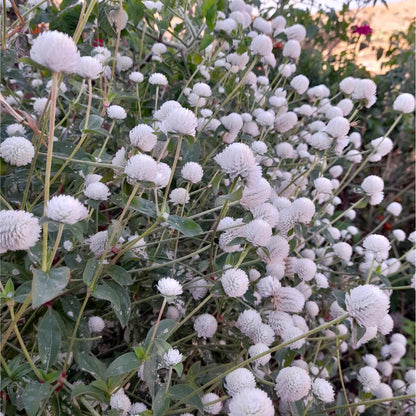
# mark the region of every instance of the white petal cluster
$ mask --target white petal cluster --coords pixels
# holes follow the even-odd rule
[[[39,239],[41,229],[38,218],[34,217],[33,214],[23,211],[0,210],[0,253],[4,253],[8,251],[27,250],[31,247],[34,246]]]
[[[255,54],[262,56],[267,56],[271,54],[272,53],[273,45],[271,39],[266,35],[261,34],[255,37],[252,41],[250,47],[250,49],[254,55]]]
[[[230,373],[225,377],[225,381],[224,386],[226,390],[228,395],[232,397],[244,389],[249,388],[255,388],[256,384],[255,378],[251,371],[250,371],[245,368],[241,368],[236,370],[235,370]]]
[[[173,205],[184,205],[189,202],[190,198],[188,191],[184,188],[175,188],[170,192],[169,197],[171,203],[172,201]]]
[[[362,367],[359,371],[357,378],[361,383],[365,392],[371,392],[380,384],[381,380],[380,381],[380,376],[376,369],[373,368],[368,366]]]
[[[30,163],[34,156],[35,151],[34,147],[30,141],[23,137],[13,136],[5,139],[0,145],[0,155],[5,161],[11,165],[16,166],[24,166]]]
[[[209,338],[213,337],[217,330],[218,324],[216,319],[212,315],[208,314],[203,314],[198,316],[195,320],[194,324],[194,328],[197,333],[198,337]]]
[[[268,245],[272,236],[272,229],[269,223],[261,219],[255,219],[248,223],[243,229],[243,233],[244,237],[256,247],[263,247]]]
[[[162,356],[163,364],[167,367],[173,367],[180,363],[183,359],[183,355],[180,353],[178,349],[171,348]]]
[[[370,262],[374,259],[377,263],[387,259],[389,251],[391,247],[389,240],[384,236],[377,234],[371,234],[365,238],[363,242],[363,246],[365,250],[365,256],[366,262]]]
[[[100,182],[95,182],[91,183],[87,186],[86,187],[83,192],[85,196],[91,199],[96,200],[104,201],[107,200],[110,195],[110,192],[108,186]]]
[[[161,129],[169,133],[174,133],[180,135],[186,135],[195,136],[196,132],[196,128],[198,123],[197,118],[191,110],[184,108],[176,108],[169,112],[169,113],[163,121]]]
[[[196,162],[187,162],[183,167],[181,171],[181,176],[192,183],[195,184],[201,181],[202,179],[203,174],[203,170],[200,164]]]
[[[366,194],[370,197],[370,205],[377,205],[384,199],[384,195],[383,191],[384,187],[384,181],[379,177],[375,175],[371,175],[366,177],[361,184],[361,187]]]
[[[254,329],[260,325],[261,325],[262,321],[260,314],[256,310],[248,309],[240,313],[239,317],[237,321],[237,326],[244,335],[250,336]]]
[[[402,113],[406,114],[414,112],[415,106],[415,99],[413,95],[407,93],[403,93],[398,96],[395,100],[393,104],[393,109]]]
[[[247,274],[243,270],[239,269],[227,269],[221,278],[221,282],[225,292],[228,296],[233,298],[237,297],[241,297],[245,294],[248,289],[249,284],[249,280]]]
[[[153,85],[166,86],[168,85],[168,81],[165,75],[164,75],[160,73],[153,73],[149,78],[149,83]]]
[[[159,280],[157,286],[158,291],[164,296],[169,298],[178,296],[182,294],[183,292],[182,285],[176,280],[172,278],[167,277]]]
[[[83,220],[88,217],[88,210],[81,202],[69,195],[61,195],[55,196],[47,203],[45,214],[47,217],[55,221],[67,224],[74,224],[78,222]]]
[[[325,403],[329,403],[334,401],[335,395],[333,386],[326,380],[322,378],[317,378],[313,381],[312,386],[312,391],[315,396],[316,397],[320,400]]]
[[[389,297],[380,289],[376,286],[367,284],[366,285],[358,286],[350,291],[345,297],[346,309],[350,314],[358,323],[360,325],[364,327],[377,327],[379,322],[383,319],[388,312],[390,304]]]
[[[33,42],[30,52],[30,58],[41,65],[45,66],[52,71],[58,73],[64,73],[68,74],[78,72],[80,55],[72,38],[65,34],[58,31],[47,31],[40,34]]]
[[[125,169],[125,174],[131,179],[136,181],[151,182],[155,183],[158,172],[158,165],[156,161],[150,156],[142,154],[138,154],[128,159]]]
[[[140,124],[130,130],[129,135],[131,145],[138,148],[144,152],[148,152],[152,150],[155,146],[157,142],[157,137],[154,133],[154,129],[149,126],[144,124]]]
[[[127,116],[127,114],[124,108],[118,105],[112,105],[107,108],[107,114],[111,119],[118,120],[122,120],[126,118]]]
[[[123,389],[120,389],[115,393],[111,395],[110,400],[110,407],[117,410],[122,412],[125,413],[129,412],[131,408],[131,402],[129,398],[125,393]]]
[[[256,344],[249,347],[248,352],[250,357],[252,358],[267,351],[269,349],[267,345],[263,343],[256,343]],[[261,365],[266,365],[271,359],[271,354],[265,354],[265,355],[253,361],[253,362],[256,366]]]
[[[80,58],[79,65],[77,72],[80,76],[84,78],[88,78],[93,80],[97,79],[101,75],[104,70],[104,68],[102,64],[99,60],[94,57],[89,56],[85,56]]]
[[[309,392],[311,388],[311,381],[310,377],[307,372],[303,369],[298,367],[286,367],[281,370],[278,374],[276,378],[276,384],[275,388],[277,396],[282,400],[292,402],[299,400],[305,397]]]
[[[101,333],[105,327],[105,323],[103,319],[101,317],[97,316],[93,316],[89,318],[88,323],[89,330],[94,333]]]
[[[275,412],[273,404],[266,392],[256,388],[246,388],[232,398],[229,403],[229,416],[274,416]]]
[[[220,401],[217,402],[209,405],[205,405],[205,404],[210,403],[216,401],[220,399],[219,396],[214,393],[209,393],[202,396],[201,400],[204,405],[204,412],[206,412],[212,415],[216,415],[220,413],[222,408],[222,402]]]
[[[129,73],[129,80],[138,84],[144,81],[144,75],[140,72],[136,71]]]

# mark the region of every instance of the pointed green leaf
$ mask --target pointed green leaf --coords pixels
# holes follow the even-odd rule
[[[83,281],[88,285],[90,284],[93,279],[96,272],[99,266],[99,260],[95,259],[96,258],[92,258],[88,260],[83,273]]]
[[[191,220],[174,215],[170,215],[167,221],[171,227],[179,231],[186,236],[190,237],[202,234],[203,232],[202,228],[198,224]]]
[[[41,359],[42,367],[45,371],[56,362],[61,344],[61,330],[55,315],[56,313],[49,307],[47,311],[41,319],[39,323],[37,337],[39,353]]]
[[[133,281],[129,273],[123,268],[119,266],[115,265],[114,265],[109,268],[107,272],[109,276],[111,276],[118,284],[123,285],[130,285],[134,282]]]
[[[168,396],[174,400],[181,400],[186,397],[190,396],[185,402],[185,403],[193,406],[202,412],[203,412],[203,405],[201,400],[197,393],[194,393],[196,389],[186,384],[178,384],[173,386],[169,389]]]
[[[106,378],[111,377],[123,375],[132,371],[137,370],[141,364],[141,361],[137,357],[134,352],[124,354],[113,361],[107,369],[105,373]]]
[[[26,385],[22,395],[22,399],[24,407],[29,415],[30,416],[35,416],[43,401],[45,399],[49,396],[49,384],[45,383],[41,383],[33,381]]]

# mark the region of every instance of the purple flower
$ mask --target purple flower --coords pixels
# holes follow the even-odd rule
[[[361,26],[353,26],[352,34],[353,33],[359,33],[357,34],[368,36],[366,35],[371,35],[373,30],[372,29],[369,25],[365,24]]]

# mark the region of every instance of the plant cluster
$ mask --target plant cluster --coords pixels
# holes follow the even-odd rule
[[[297,66],[307,32],[301,20],[288,25],[284,13],[240,0],[180,2],[140,1],[62,3],[60,7],[33,0],[22,6],[3,1],[3,46],[28,44],[26,48],[4,51],[1,104],[4,112],[1,129],[2,184],[0,197],[1,309],[3,328],[1,343],[1,409],[5,415],[192,415],[201,414],[241,416],[328,414],[411,414],[415,411],[416,383],[412,344],[392,317],[391,298],[396,291],[415,292],[416,234],[394,226],[404,208],[391,194],[385,199],[384,180],[370,170],[387,159],[395,147],[394,134],[397,126],[414,118],[415,99],[410,93],[397,93],[389,104],[395,119],[379,137],[363,136],[356,130],[356,119],[377,103],[377,85],[369,78],[343,77],[335,85],[315,84],[313,74],[298,73]],[[393,226],[389,231],[377,226],[369,231],[358,220],[360,213],[373,207],[380,209]]]

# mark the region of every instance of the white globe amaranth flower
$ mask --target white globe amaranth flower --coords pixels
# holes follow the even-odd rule
[[[274,331],[268,324],[262,323],[260,325],[253,328],[253,330],[249,336],[252,342],[255,343],[262,343],[268,346],[270,346],[275,340],[275,336]]]
[[[133,66],[133,59],[128,56],[123,56],[118,53],[117,55],[116,62],[116,67],[119,72],[125,71],[129,69]]]
[[[143,5],[149,10],[155,10],[158,12],[160,12],[163,6],[163,4],[162,2],[158,0],[157,1],[149,0],[145,0],[147,1],[143,1]]]
[[[140,72],[136,71],[129,73],[129,80],[136,83],[140,83],[143,82],[144,78],[144,75]]]
[[[281,311],[273,311],[269,313],[268,318],[268,322],[271,327],[272,327],[274,331],[277,336],[281,336],[281,335],[286,329],[294,326],[294,322],[292,316],[285,312]]]
[[[177,108],[169,112],[169,113],[163,121],[161,127],[163,131],[170,133],[174,133],[180,135],[189,135],[194,137],[196,133],[196,129],[198,122],[196,117],[192,111],[188,109],[182,108]]]
[[[243,227],[243,235],[253,246],[258,247],[264,247],[268,245],[272,236],[272,228],[269,223],[261,219],[254,219]]]
[[[372,354],[366,354],[363,356],[363,360],[366,365],[373,368],[376,368],[378,364],[378,360],[377,357]]]
[[[127,176],[132,180],[140,181],[145,182],[156,182],[156,178],[158,173],[158,164],[151,156],[142,154],[137,154],[128,160],[124,171]]]
[[[290,111],[280,115],[276,118],[275,123],[275,129],[280,133],[285,133],[292,129],[297,123],[298,122],[298,118],[296,114],[296,113]]]
[[[180,353],[178,349],[171,348],[162,356],[163,364],[167,367],[173,367],[180,363],[183,359],[183,355]]]
[[[199,83],[194,84],[193,88],[193,92],[200,97],[210,97],[212,94],[211,88],[208,84],[201,82],[197,82]]]
[[[282,331],[280,335],[284,343],[290,342],[292,340],[302,335],[303,335],[304,331],[298,327],[296,326],[292,326],[286,328]],[[291,342],[288,346],[290,350],[300,349],[306,343],[305,338],[303,338],[296,341]]]
[[[275,309],[280,311],[294,313],[298,313],[302,311],[305,303],[305,298],[302,293],[298,290],[294,288],[290,287],[281,287],[279,291],[274,296],[273,301]]]
[[[90,79],[94,80],[100,77],[100,76],[104,70],[102,63],[97,59],[90,56],[80,57],[79,66],[77,72],[81,77]]]
[[[117,410],[121,411],[125,414],[130,411],[131,407],[131,402],[129,398],[125,393],[123,389],[120,389],[115,393],[110,396],[110,407]]]
[[[290,84],[295,91],[299,94],[304,94],[307,90],[309,87],[309,80],[306,76],[302,75],[297,75],[291,80]]]
[[[212,415],[216,415],[220,413],[222,408],[222,402],[217,400],[221,399],[220,398],[217,394],[213,393],[208,393],[204,395],[203,395],[201,399],[202,402],[204,406],[204,408],[203,406],[204,412],[208,413]],[[218,402],[212,404],[208,404],[208,403],[215,402],[216,401]]]
[[[0,155],[5,161],[11,165],[16,166],[24,166],[30,163],[34,157],[35,151],[34,147],[30,141],[23,137],[13,136],[5,139],[0,145]]]
[[[261,315],[256,311],[252,309],[248,309],[239,314],[237,322],[237,326],[243,334],[249,336],[254,330],[257,327],[262,323]]]
[[[256,343],[256,344],[249,347],[248,352],[250,357],[252,358],[264,353],[269,349],[267,345],[263,343]],[[271,355],[270,353],[262,356],[254,360],[253,363],[257,366],[262,365],[266,365],[271,359]]]
[[[124,108],[118,105],[112,105],[107,108],[107,114],[111,119],[118,120],[122,120],[126,118],[127,116],[127,114]]]
[[[311,199],[303,197],[295,200],[291,205],[290,209],[293,219],[297,222],[304,224],[308,224],[312,219],[314,215],[316,210],[315,205]]]
[[[30,52],[30,58],[39,64],[44,66],[56,73],[63,73],[68,74],[78,72],[80,56],[75,43],[72,38],[65,34],[58,31],[47,31],[40,34],[33,42]]]
[[[159,280],[157,286],[158,291],[164,296],[170,298],[178,296],[182,294],[183,293],[183,289],[181,284],[175,279],[168,277]]]
[[[169,195],[169,199],[173,204],[174,205],[184,205],[189,202],[190,198],[188,191],[184,188],[176,188],[171,191]]]
[[[129,135],[131,145],[138,148],[144,152],[148,152],[152,150],[155,146],[157,142],[157,137],[154,133],[153,128],[145,124],[140,124],[130,130]]]
[[[401,204],[397,202],[392,202],[386,207],[386,211],[394,216],[399,216],[401,213],[403,208]]]
[[[230,401],[228,405],[229,407],[229,416],[275,416],[275,410],[272,402],[267,393],[257,388],[246,388],[234,396]]]
[[[148,410],[146,405],[145,404],[140,402],[136,402],[131,405],[130,414],[130,416],[141,416],[141,414],[147,410]]]
[[[267,56],[271,54],[273,49],[273,44],[270,38],[266,35],[261,34],[255,37],[252,41],[250,45],[250,49],[253,54],[256,54],[262,56]]]
[[[194,329],[197,333],[198,337],[206,338],[210,338],[214,336],[217,330],[218,326],[217,319],[216,321],[215,317],[209,314],[203,314],[198,316],[195,320],[194,325]]]
[[[370,205],[377,205],[384,199],[384,195],[383,191],[384,187],[384,183],[383,179],[378,176],[374,175],[369,175],[371,176],[366,177],[361,184],[361,187],[366,194],[370,197]]]
[[[367,284],[365,285],[357,286],[348,293],[345,298],[346,308],[348,312],[358,323],[360,325],[364,327],[377,327],[379,322],[387,315],[389,309],[390,303],[389,297],[380,289],[376,286]]]
[[[244,389],[249,388],[255,388],[256,384],[255,378],[251,371],[245,368],[240,368],[229,373],[225,378],[224,385],[228,395],[232,397],[234,396]]]
[[[279,279],[274,276],[266,276],[258,281],[256,287],[259,294],[263,298],[276,295],[280,289],[281,285]]]
[[[186,180],[187,180],[192,183],[195,184],[201,181],[203,176],[203,171],[202,167],[199,163],[195,162],[187,162],[183,167],[181,171],[181,176]]]
[[[342,92],[348,95],[350,95],[353,93],[354,89],[354,84],[355,82],[353,77],[346,77],[339,83],[339,87]]]
[[[335,117],[330,120],[325,128],[325,131],[333,137],[338,138],[344,137],[348,134],[350,127],[350,125],[349,120],[343,117]]]
[[[300,44],[297,40],[293,39],[289,39],[285,44],[283,48],[282,54],[284,57],[288,57],[294,59],[300,58],[299,57],[301,52],[301,48]],[[306,87],[305,90],[306,91],[308,87]]]
[[[384,236],[377,234],[372,234],[368,236],[363,240],[363,245],[365,252],[366,261],[370,262],[374,259],[377,263],[387,259],[389,251],[391,247],[389,240]]]
[[[308,315],[313,318],[315,318],[319,313],[319,307],[317,303],[313,301],[309,301],[305,303],[305,310]]]
[[[282,400],[292,402],[299,400],[307,396],[311,388],[311,379],[308,373],[304,369],[297,367],[288,367],[281,369],[276,378],[276,384],[275,388],[277,396]]]
[[[167,86],[168,85],[168,81],[165,75],[160,73],[154,73],[150,75],[149,79],[149,83],[153,85],[163,86]]]
[[[107,200],[110,195],[110,192],[108,186],[100,182],[94,182],[92,183],[91,183],[85,188],[83,192],[85,196],[91,199],[96,200],[103,201]]]
[[[386,156],[393,148],[393,143],[391,139],[387,137],[380,137],[376,139],[375,139],[370,142],[370,144],[373,148],[375,150],[375,154],[372,155],[369,160],[372,162],[380,161],[382,157]]]
[[[84,242],[89,245],[90,250],[94,253],[95,256],[100,256],[104,253],[108,240],[108,232],[106,229],[105,231],[101,231],[91,236],[87,239]]]
[[[6,132],[8,136],[23,136],[26,134],[26,130],[22,124],[18,123],[12,123],[6,127]]]
[[[240,200],[241,206],[246,209],[252,210],[265,202],[270,198],[272,190],[271,186],[267,180],[261,177],[259,181],[252,185],[248,185],[244,187],[242,196]],[[250,179],[250,176],[247,178]]]
[[[349,262],[351,258],[352,254],[352,249],[351,245],[345,242],[338,242],[340,243],[335,243],[332,247],[332,248],[337,256],[346,262]]]
[[[33,214],[23,211],[0,210],[0,253],[4,253],[8,251],[27,250],[31,247],[34,246],[39,239],[41,231],[38,218],[34,217]]]
[[[413,95],[407,93],[403,93],[398,96],[395,100],[393,104],[393,109],[402,113],[406,114],[414,112],[415,106],[415,99]]]
[[[379,385],[381,381],[380,379],[380,375],[377,370],[371,367],[367,366],[363,367],[359,371],[357,378],[359,382],[363,385],[363,388],[364,392],[371,392]]]
[[[243,270],[239,269],[227,269],[221,277],[221,281],[223,288],[225,292],[228,296],[233,298],[237,297],[241,297],[245,294],[248,289],[249,285],[249,280],[247,274]]]
[[[294,25],[287,27],[284,31],[288,39],[294,39],[298,41],[298,42],[302,42],[305,39],[306,35],[306,30],[304,26],[300,24],[294,24]]]
[[[49,218],[55,221],[67,224],[74,224],[87,218],[88,216],[88,209],[78,200],[69,195],[58,195],[60,196],[55,196],[50,200],[48,202],[46,208],[45,215]]]
[[[94,333],[101,333],[105,327],[105,323],[103,319],[101,317],[97,316],[93,316],[89,318],[88,323],[89,330]]]
[[[332,385],[326,380],[322,378],[317,378],[313,381],[312,386],[312,391],[315,396],[316,397],[320,400],[325,403],[329,403],[334,401],[335,397],[334,389]]]

